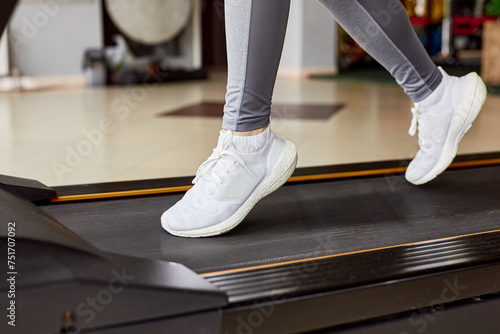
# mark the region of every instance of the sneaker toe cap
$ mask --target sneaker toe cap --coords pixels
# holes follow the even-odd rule
[[[180,231],[184,230],[187,226],[187,222],[182,219],[181,217],[177,217],[171,213],[171,209],[166,211],[165,211],[161,217],[161,222],[162,226],[165,230],[169,232],[172,231]]]
[[[184,231],[191,231],[200,229],[216,224],[217,220],[216,211],[207,209],[211,214],[207,214],[206,212],[197,212],[200,210],[193,210],[190,212],[186,212],[180,209],[178,205],[174,205],[173,207],[163,213],[161,217],[161,222],[162,226],[165,230],[169,232]]]
[[[410,164],[407,169],[405,175],[406,180],[410,182],[411,183],[418,185],[424,177],[426,177],[428,170],[414,165]]]

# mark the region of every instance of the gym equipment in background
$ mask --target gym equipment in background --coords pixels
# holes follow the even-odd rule
[[[207,78],[207,72],[202,68],[201,59],[201,14],[198,1],[187,0],[152,0],[145,3],[132,0],[105,0],[105,33],[108,34],[106,21],[107,17],[121,35],[112,36],[114,46],[107,46],[105,52],[109,72],[108,83],[119,84],[141,84],[145,82],[160,82]]]

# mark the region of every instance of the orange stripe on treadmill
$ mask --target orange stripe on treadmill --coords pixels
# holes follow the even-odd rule
[[[453,168],[472,167],[477,167],[482,166],[495,165],[500,164],[500,159],[486,159],[484,160],[478,160],[459,162],[455,162],[450,165],[449,168]]]
[[[392,168],[369,170],[358,171],[342,172],[332,173],[318,174],[299,176],[293,176],[286,182],[293,182],[310,181],[332,179],[351,178],[355,177],[366,176],[372,176],[388,174],[402,173],[406,171],[406,167],[399,167],[397,168]]]
[[[193,186],[190,185],[186,186],[181,186],[160,188],[111,192],[89,194],[60,196],[50,200],[54,203],[62,202],[79,201],[125,197],[152,195],[182,192],[184,192],[188,190]],[[390,168],[356,171],[329,173],[307,175],[301,176],[292,176],[286,183],[323,180],[340,179],[367,176],[375,176],[380,175],[402,173],[406,171],[406,167],[398,167],[394,168]],[[476,167],[500,164],[500,159],[489,159],[485,160],[479,160],[463,162],[457,162],[453,163],[448,167],[451,168]]]
[[[500,230],[493,230],[491,231],[481,232],[468,234],[436,239],[434,239],[416,242],[396,245],[383,247],[364,250],[350,252],[337,254],[328,255],[317,257],[309,258],[298,260],[294,260],[276,263],[253,266],[226,270],[206,273],[198,274],[203,277],[206,276],[227,274],[267,268],[277,267],[285,265],[301,263],[331,258],[355,254],[357,254],[396,248],[430,242],[449,240],[458,238],[462,238],[471,236],[488,234],[493,233],[500,232]]]
[[[193,186],[179,186],[175,187],[159,188],[138,190],[122,191],[101,193],[89,194],[74,195],[62,196],[56,197],[50,201],[54,203],[60,202],[80,201],[100,199],[104,199],[122,197],[140,196],[180,192],[184,192],[190,189]]]
[[[287,182],[296,182],[329,179],[348,178],[364,176],[374,176],[378,175],[391,174],[402,173],[406,171],[407,167],[398,167],[394,168],[391,168],[357,171],[330,173],[309,175],[299,176],[292,176]],[[489,159],[485,160],[478,160],[452,163],[448,168],[453,168],[476,167],[482,166],[495,165],[500,164],[500,159]]]

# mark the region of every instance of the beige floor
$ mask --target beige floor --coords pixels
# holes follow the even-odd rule
[[[199,165],[208,156],[215,145],[221,123],[221,119],[189,117],[157,117],[161,113],[204,101],[223,101],[225,90],[225,74],[214,73],[209,81],[176,83],[149,88],[140,87],[118,88],[98,88],[46,89],[27,92],[0,92],[0,173],[36,179],[48,185],[74,184],[193,175]],[[398,86],[388,84],[336,81],[298,81],[279,79],[276,86],[274,102],[279,103],[327,104],[345,102],[347,107],[326,121],[274,119],[272,127],[277,134],[291,138],[297,143],[299,151],[299,166],[308,166],[409,158],[415,154],[417,147],[416,139],[407,134],[411,118],[410,101]],[[485,106],[474,126],[463,139],[458,153],[468,153],[500,151],[500,96],[489,96]]]

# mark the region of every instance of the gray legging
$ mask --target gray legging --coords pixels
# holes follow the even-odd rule
[[[283,46],[290,5],[290,0],[225,0],[226,29],[228,61],[228,79],[226,101],[224,108],[223,129],[235,131],[248,131],[268,126],[270,117],[272,95]],[[319,0],[332,14],[337,21],[365,50],[388,70],[414,102],[419,102],[429,95],[441,82],[442,75],[429,57],[412,28],[405,10],[400,0]]]

